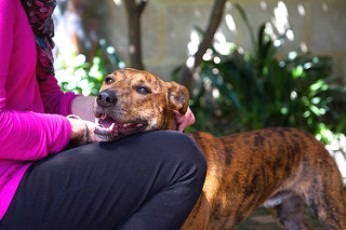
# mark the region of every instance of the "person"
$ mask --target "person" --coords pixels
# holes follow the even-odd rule
[[[91,108],[94,98],[62,92],[54,76],[52,52],[53,44],[52,39],[54,27],[51,19],[51,15],[56,4],[54,0],[0,0],[0,181],[0,230],[15,229],[65,229],[179,229],[184,222],[200,195],[206,172],[206,162],[201,152],[192,140],[182,132],[174,131],[157,131],[132,135],[117,141],[103,142],[102,136],[97,136],[92,133],[96,126],[93,120]],[[191,110],[185,115],[177,114],[176,118],[180,131],[195,121]],[[72,141],[86,144],[66,151],[66,146]],[[82,120],[68,117],[69,113],[78,115]],[[106,136],[109,130],[103,130]]]

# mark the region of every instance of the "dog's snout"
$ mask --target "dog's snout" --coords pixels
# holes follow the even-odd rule
[[[100,106],[105,107],[116,104],[117,100],[117,98],[115,92],[107,90],[100,92],[97,96],[97,104]]]

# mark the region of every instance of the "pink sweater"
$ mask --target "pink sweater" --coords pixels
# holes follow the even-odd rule
[[[69,140],[71,129],[69,122],[64,116],[70,113],[71,103],[73,99],[76,95],[72,93],[62,93],[54,77],[50,76],[46,82],[39,84],[36,79],[36,69],[37,55],[34,36],[24,11],[19,0],[0,0],[0,220],[1,220],[9,206],[19,184],[26,170],[32,162],[44,158],[50,154],[59,152],[64,148]]]

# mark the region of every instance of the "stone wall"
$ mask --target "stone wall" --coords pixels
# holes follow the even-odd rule
[[[190,40],[190,35],[195,25],[205,29],[214,2],[210,0],[150,0],[142,17],[142,35],[144,63],[147,69],[166,79],[170,79],[172,70],[187,60],[187,45]],[[335,67],[334,76],[342,80],[342,84],[346,82],[346,46],[344,41],[346,36],[346,0],[340,0],[285,0],[284,3],[288,11],[288,19],[294,34],[294,40],[285,44],[281,53],[286,53],[291,50],[307,49],[315,55],[329,55],[333,57]],[[113,45],[124,60],[128,59],[126,15],[124,7],[120,0],[106,0],[96,9],[98,19],[104,23],[97,27],[101,37],[105,37]],[[278,5],[278,1],[270,0],[265,1],[257,0],[244,0],[239,2],[244,9],[252,25],[256,31],[261,24],[273,17],[273,10]],[[237,1],[230,1],[225,13],[232,15],[236,27],[236,31],[231,31],[224,21],[221,26],[219,32],[223,33],[229,41],[238,44],[246,49],[251,49],[251,42],[247,31],[237,11],[231,5]]]

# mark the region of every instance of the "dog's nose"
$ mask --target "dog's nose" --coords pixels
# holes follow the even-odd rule
[[[98,105],[104,107],[105,107],[116,104],[117,100],[117,99],[116,95],[114,91],[113,91],[106,90],[101,92],[97,95],[97,99],[96,100]]]

